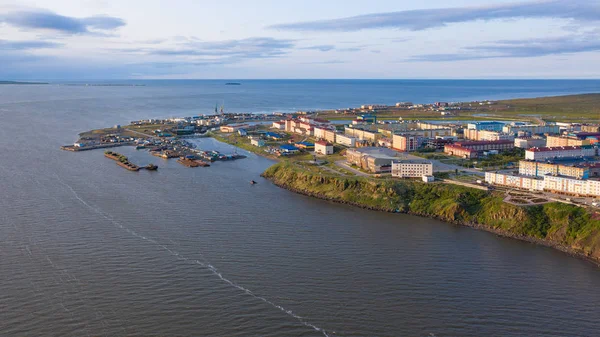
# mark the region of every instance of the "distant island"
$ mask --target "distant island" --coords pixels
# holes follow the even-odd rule
[[[241,85],[241,83],[237,82],[229,82],[225,83],[225,85]]]
[[[19,85],[31,85],[48,84],[50,83],[40,82],[30,82],[12,81],[1,81],[0,79],[0,84]]]
[[[126,84],[116,83],[118,84],[112,83],[64,83],[66,84],[61,84],[59,85],[68,86],[79,86],[106,87],[140,87],[147,86],[144,84]]]

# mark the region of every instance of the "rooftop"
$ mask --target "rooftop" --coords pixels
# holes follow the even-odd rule
[[[465,147],[468,146],[484,145],[501,144],[514,144],[514,140],[499,140],[495,141],[470,141],[456,142],[457,145]]]
[[[349,149],[346,151],[351,152],[356,152],[360,154],[366,155],[379,158],[397,158],[399,153],[393,150],[387,148],[379,147],[361,147],[363,148]]]
[[[495,121],[477,121],[479,122],[469,123],[470,124],[485,125],[496,124],[500,124],[504,125],[506,123]]]
[[[267,132],[266,131],[265,136],[270,137],[278,138],[282,138],[283,136],[279,134],[272,132]]]
[[[312,146],[314,146],[314,144],[310,142],[304,141],[300,142],[297,142],[296,145]]]
[[[445,147],[447,149],[453,149],[465,151],[472,152],[476,152],[475,150],[461,146],[457,144],[446,144]]]
[[[407,164],[432,164],[432,162],[424,159],[409,159],[405,160],[400,160],[394,161],[394,163]]]
[[[287,144],[282,144],[284,145],[280,145],[280,148],[286,150],[300,150],[295,146]]]
[[[585,149],[591,149],[592,147],[588,145],[589,146],[568,146],[548,147],[536,147],[525,150],[527,151],[536,152],[540,152],[561,151],[571,151]]]
[[[562,159],[556,159],[548,161],[542,162],[531,160],[523,159],[519,162],[542,164],[547,164],[561,166],[580,168],[593,168],[600,167],[600,162],[589,162],[580,160],[566,159],[560,160]]]
[[[600,133],[586,132],[578,132],[580,133],[576,133],[575,136],[580,139],[595,138],[600,138]]]

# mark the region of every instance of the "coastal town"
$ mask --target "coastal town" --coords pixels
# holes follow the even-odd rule
[[[76,336],[221,337],[600,337],[600,42],[600,0],[322,1],[284,1],[0,0],[0,192],[0,337]]]
[[[417,120],[404,117],[390,119],[389,111],[397,109],[417,109],[451,117],[465,109],[490,108],[498,103],[491,101],[473,103],[449,103],[439,102],[423,105],[401,102],[393,106],[369,105],[344,110],[264,114],[230,113],[163,119],[134,120],[128,125],[81,133],[79,141],[62,149],[78,151],[127,145],[147,150],[153,155],[168,159],[177,158],[178,162],[187,167],[207,167],[211,161],[239,159],[245,157],[236,153],[226,154],[204,149],[198,149],[185,138],[194,137],[212,137],[258,154],[276,159],[286,159],[322,173],[344,176],[358,176],[376,179],[412,179],[428,183],[448,183],[486,190],[496,190],[506,193],[505,201],[518,205],[530,205],[556,201],[594,207],[600,204],[600,161],[598,157],[600,125],[591,123],[551,122],[538,118],[531,120],[503,119],[466,121],[452,118]],[[349,119],[335,119],[338,115]]]

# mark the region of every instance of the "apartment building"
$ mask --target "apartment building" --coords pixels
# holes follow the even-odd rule
[[[529,160],[538,161],[545,161],[551,159],[564,159],[584,157],[591,157],[595,156],[596,152],[594,148],[590,146],[562,146],[560,147],[545,147],[533,148],[527,149],[525,155],[525,159]]]
[[[504,127],[505,123],[492,121],[483,121],[481,122],[468,123],[467,125],[467,129],[476,130],[482,130],[495,131],[499,132],[502,131],[503,127]]]
[[[338,144],[349,147],[355,147],[356,145],[356,140],[358,140],[354,137],[340,134],[338,134],[335,139],[335,142]]]
[[[346,151],[346,161],[349,163],[374,173],[389,172],[391,171],[392,162],[398,159],[398,153],[390,149],[377,147],[364,147],[362,148],[351,148]]]
[[[509,150],[514,148],[514,141],[510,140],[499,140],[495,141],[469,141],[457,142],[453,144],[466,148],[481,152],[486,151],[495,150],[500,151]]]
[[[547,136],[547,142],[546,146],[549,147],[572,146],[579,146],[590,145],[590,140],[586,139],[580,139],[579,137],[567,136]]]
[[[543,178],[537,177],[530,177],[518,176],[500,173],[490,172],[485,172],[485,181],[490,184],[504,186],[521,189],[541,191],[547,191],[555,193],[574,195],[579,196],[600,197],[600,181],[596,180],[583,180],[570,177],[545,175]]]
[[[534,147],[546,147],[547,145],[546,139],[541,137],[521,137],[519,138],[515,138],[514,142],[514,146],[518,148],[528,149]]]
[[[550,163],[524,160],[520,160],[519,163],[519,174],[529,176],[542,177],[546,175],[563,176],[571,177],[579,179],[588,179],[590,176],[590,171],[589,167],[578,165],[571,165]]]
[[[406,178],[420,178],[424,176],[433,176],[433,166],[432,162],[424,160],[400,160],[392,162],[391,172],[393,177]]]
[[[446,144],[444,147],[444,153],[454,156],[462,158],[469,159],[477,158],[478,156],[478,152],[479,151],[453,144]]]
[[[512,134],[516,135],[520,132],[524,132],[534,134],[556,134],[560,133],[560,126],[556,125],[505,125],[502,129],[503,133]]]
[[[402,134],[396,134],[398,135],[393,135],[392,140],[392,148],[399,151],[406,152],[416,151],[423,144],[424,138],[418,135]]]

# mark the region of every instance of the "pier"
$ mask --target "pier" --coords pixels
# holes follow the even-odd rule
[[[119,147],[122,146],[133,146],[135,142],[121,142],[117,143],[107,143],[92,145],[81,146],[69,145],[65,145],[60,147],[62,150],[74,152],[84,151],[91,150],[107,148]]]

